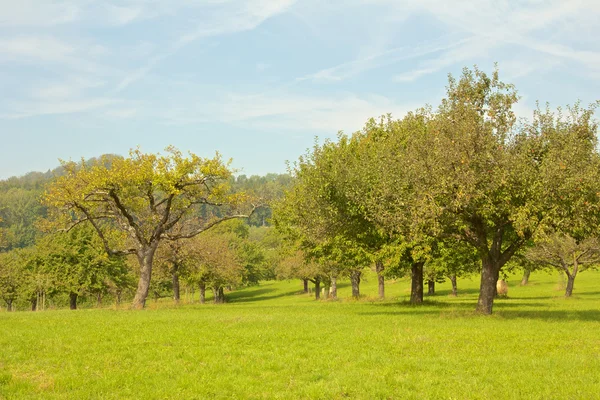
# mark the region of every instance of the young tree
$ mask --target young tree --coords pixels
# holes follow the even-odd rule
[[[540,235],[536,240],[536,244],[526,252],[526,257],[534,263],[550,266],[566,274],[567,278],[567,284],[565,293],[565,297],[570,297],[573,291],[575,278],[579,272],[582,272],[589,268],[597,267],[600,263],[600,242],[597,237],[592,237],[579,241],[572,237],[564,234],[554,232],[554,233]]]
[[[177,241],[166,241],[162,243],[157,250],[156,259],[156,263],[159,270],[171,283],[171,287],[175,303],[179,303],[181,298],[180,281],[180,276],[186,272],[185,270],[189,256],[189,250],[188,248],[189,240],[184,239]]]
[[[107,255],[101,242],[91,226],[80,225],[67,232],[61,232],[46,236],[39,240],[36,245],[38,257],[40,257],[46,271],[53,276],[56,283],[54,289],[69,295],[69,305],[72,310],[77,309],[77,302],[79,297],[85,294],[95,294],[98,300],[107,291],[111,285],[118,286],[125,278],[121,275],[126,275],[125,261],[123,257]]]
[[[191,153],[186,157],[179,151],[171,147],[167,149],[168,155],[145,154],[138,150],[132,150],[127,158],[102,158],[100,162],[93,165],[71,162],[63,162],[65,175],[57,178],[49,187],[45,196],[45,203],[51,207],[51,215],[61,226],[72,227],[82,222],[91,223],[110,255],[135,255],[140,267],[139,281],[133,304],[133,308],[143,308],[148,294],[152,273],[154,257],[159,244],[164,240],[176,240],[193,237],[223,221],[234,218],[244,218],[249,215],[236,214],[234,209],[246,199],[242,194],[232,195],[228,193],[228,185],[231,174],[229,163],[224,163],[218,154],[212,159],[200,157]],[[129,246],[116,248],[111,246],[109,231],[120,230]],[[196,219],[187,217],[198,212],[198,207],[209,207],[213,216],[203,223]]]
[[[295,250],[289,252],[287,256],[282,258],[278,266],[276,271],[278,279],[288,279],[297,278],[304,281],[313,283],[315,288],[315,300],[320,300],[321,284],[327,280],[329,276],[327,266],[316,262],[303,251],[298,248]]]
[[[200,289],[201,303],[204,303],[205,295],[205,291],[207,287],[212,288],[213,292],[213,299],[215,303],[225,303],[224,288],[230,286],[238,286],[242,284],[244,273],[244,266],[241,262],[235,250],[232,246],[233,234],[225,234],[211,231],[190,240],[188,244],[188,264],[186,278],[188,282],[197,285]]]
[[[431,260],[427,263],[426,267],[432,280],[442,282],[447,278],[451,281],[452,287],[452,295],[456,297],[458,293],[457,282],[457,277],[466,276],[478,272],[481,266],[477,251],[466,243],[450,239],[437,241],[434,245]]]

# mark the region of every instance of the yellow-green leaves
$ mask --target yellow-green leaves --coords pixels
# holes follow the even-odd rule
[[[131,150],[128,157],[104,157],[92,164],[69,162],[64,162],[65,175],[57,178],[49,187],[45,196],[45,203],[52,208],[53,220],[65,226],[83,221],[91,222],[100,233],[108,225],[121,230],[137,245],[145,246],[168,234],[176,225],[188,222],[188,217],[203,212],[208,217],[212,208],[233,205],[237,207],[247,200],[242,194],[231,196],[229,192],[229,180],[231,173],[228,162],[224,162],[218,153],[212,158],[203,158],[193,154],[185,155],[174,147],[168,147],[165,155],[143,153],[139,148]]]

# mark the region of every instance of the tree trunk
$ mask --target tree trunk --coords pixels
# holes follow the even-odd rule
[[[304,285],[303,289],[304,293],[309,293],[309,280],[307,279],[303,279],[303,285]]]
[[[499,276],[500,267],[498,262],[494,262],[489,256],[482,259],[482,267],[480,287],[480,292],[478,300],[478,304],[476,310],[477,312],[488,315],[492,314],[493,302],[497,292],[497,283]]]
[[[494,287],[494,297],[498,297],[497,283],[499,279],[499,269],[498,267],[495,273],[495,279],[496,285]]]
[[[435,295],[435,280],[428,279],[430,280],[427,281],[428,289],[428,295]]]
[[[96,303],[96,307],[99,308],[102,306],[102,293],[100,292],[97,293],[97,299],[96,297],[97,302]]]
[[[565,294],[565,297],[571,297],[574,287],[575,276],[574,274],[570,274],[566,277],[568,277]]]
[[[450,276],[450,280],[452,285],[452,296],[456,297],[457,295],[457,278],[455,274],[454,274]]]
[[[200,302],[201,304],[205,304],[206,296],[206,285],[205,283],[201,283],[199,286],[200,294]]]
[[[36,311],[37,309],[37,294],[36,297],[31,298],[31,311]]]
[[[378,295],[379,299],[383,300],[385,297],[385,279],[383,275],[384,267],[383,263],[381,261],[377,261],[376,264],[376,269],[378,280]]]
[[[178,271],[177,269],[174,269],[172,273],[173,296],[175,303],[179,303],[180,301],[180,285]]]
[[[216,304],[223,304],[224,302],[224,294],[223,287],[214,287],[213,290],[213,294],[214,298],[213,302]]]
[[[337,277],[332,277],[331,280],[330,294],[333,300],[336,300],[337,298]]]
[[[72,291],[69,295],[70,305],[70,309],[72,310],[76,310],[77,308],[77,302],[78,294],[73,292]]]
[[[321,283],[319,278],[316,278],[314,282],[315,284],[315,300],[319,300],[320,298],[320,283]]]
[[[523,275],[520,285],[521,286],[526,286],[528,283],[531,272],[531,270],[527,269],[525,269]]]
[[[351,280],[352,290],[352,297],[356,299],[360,298],[360,289],[361,275],[361,271],[352,271],[350,276]]]
[[[411,294],[410,303],[415,304],[419,304],[423,302],[423,270],[424,262],[418,262],[412,264],[411,275]]]
[[[133,302],[132,308],[137,309],[143,309],[145,306],[147,295],[148,297],[153,264],[153,259],[157,244],[139,250],[137,254],[138,261],[140,266],[140,275],[136,292]]]
[[[578,272],[578,261],[577,257],[573,254],[573,272],[569,274],[568,267],[565,272],[568,278],[566,290],[565,295],[565,297],[570,297],[572,294],[574,287],[574,281]]]
[[[9,312],[13,311],[12,304],[13,304],[13,300],[11,299],[7,299],[9,300],[5,300],[7,305],[7,311]]]

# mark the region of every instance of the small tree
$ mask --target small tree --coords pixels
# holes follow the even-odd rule
[[[567,284],[565,294],[566,297],[570,297],[573,291],[575,278],[579,272],[583,272],[587,269],[597,267],[600,263],[600,242],[597,237],[592,237],[579,241],[568,235],[554,232],[554,233],[540,235],[537,239],[535,246],[530,249],[526,252],[526,257],[534,263],[550,266],[566,274],[567,278]]]
[[[191,239],[188,244],[188,262],[186,278],[189,283],[196,284],[200,289],[201,302],[204,302],[206,287],[212,288],[213,292],[213,298],[215,303],[225,303],[224,288],[228,286],[237,286],[241,284],[244,276],[244,265],[241,263],[237,253],[232,247],[233,234],[226,234],[215,232],[208,232],[201,236]]]
[[[299,249],[288,252],[288,255],[282,258],[276,270],[277,276],[280,279],[288,279],[297,278],[307,282],[313,283],[315,287],[315,299],[318,300],[320,299],[321,284],[328,279],[329,276],[328,271],[326,266],[316,262],[312,259],[303,251]]]
[[[125,279],[121,275],[127,274],[124,257],[106,255],[102,244],[91,226],[80,225],[68,232],[61,232],[46,236],[39,240],[36,246],[38,255],[45,266],[45,270],[53,276],[56,283],[54,290],[66,293],[69,297],[70,309],[76,309],[78,298],[86,294],[95,294],[98,300],[108,291],[111,284],[117,285]]]

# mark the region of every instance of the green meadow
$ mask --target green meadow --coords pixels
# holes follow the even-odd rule
[[[509,297],[496,299],[492,317],[473,313],[478,293],[478,278],[459,280],[459,297],[450,297],[450,283],[438,284],[436,296],[426,296],[425,305],[413,306],[407,303],[410,282],[403,280],[386,282],[387,301],[376,301],[376,279],[368,276],[361,286],[362,300],[350,300],[350,284],[341,282],[338,301],[317,301],[301,292],[301,281],[269,282],[226,294],[228,303],[223,305],[182,304],[174,307],[169,301],[151,302],[143,312],[112,308],[0,313],[0,399],[470,399],[600,399],[600,272],[590,271],[578,276],[573,297],[566,299],[559,274],[533,273],[529,286],[519,287],[519,277],[509,277]]]

